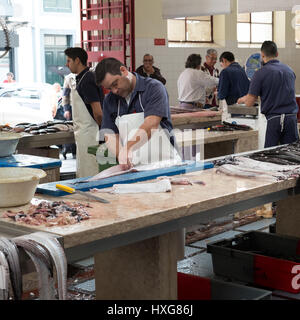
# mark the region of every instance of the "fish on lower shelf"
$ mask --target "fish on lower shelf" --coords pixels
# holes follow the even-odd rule
[[[27,212],[22,211],[14,212],[9,210],[4,213],[2,217],[7,218],[13,219],[15,222],[19,222],[31,225],[44,225],[47,227],[69,225],[79,223],[80,221],[89,219],[90,215],[86,208],[93,208],[88,204],[83,204],[78,202],[56,201],[53,202],[49,201],[42,201],[38,204],[31,204]]]

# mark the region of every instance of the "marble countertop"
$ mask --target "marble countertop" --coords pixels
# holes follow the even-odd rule
[[[65,249],[75,246],[110,237],[124,233],[199,213],[216,208],[272,193],[294,187],[296,183],[296,179],[291,179],[284,181],[272,182],[261,179],[239,178],[217,173],[215,168],[207,170],[191,173],[184,175],[194,181],[202,180],[206,185],[172,186],[172,192],[167,193],[147,194],[135,194],[119,195],[103,193],[98,195],[110,201],[109,205],[98,202],[90,202],[93,208],[89,210],[92,218],[78,224],[58,227],[30,226],[14,222],[10,219],[1,217],[6,208],[0,209],[0,226],[19,229],[23,232],[30,232],[41,231],[53,233],[63,237]],[[79,200],[83,202],[88,201],[85,197],[78,195],[71,195],[57,198],[40,195],[36,195],[36,198],[48,200]],[[10,208],[10,210],[26,210],[29,205],[16,208]]]

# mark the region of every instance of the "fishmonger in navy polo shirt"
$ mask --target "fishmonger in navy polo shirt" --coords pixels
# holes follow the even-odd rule
[[[117,126],[115,125],[115,121],[118,114],[118,105],[120,100],[120,116],[132,113],[144,112],[144,116],[145,118],[152,115],[157,116],[162,118],[160,124],[163,129],[167,129],[170,134],[173,129],[170,112],[168,94],[164,85],[156,79],[142,77],[136,73],[132,73],[136,76],[136,86],[131,94],[129,106],[124,98],[110,92],[105,98],[103,104],[103,115],[101,129],[102,134],[110,128],[115,134],[119,133]],[[174,137],[170,135],[170,141],[174,146]],[[144,111],[141,106],[139,96],[140,95]]]
[[[218,99],[221,100],[225,99],[228,106],[236,103],[239,98],[242,97],[248,93],[249,86],[250,82],[244,70],[235,60],[234,55],[230,52],[223,52],[219,59],[223,69],[220,74],[218,89]]]
[[[265,148],[282,144],[286,144],[295,142],[299,139],[298,135],[297,118],[298,106],[296,102],[295,91],[295,82],[296,76],[291,68],[277,60],[278,52],[276,44],[271,41],[265,41],[261,48],[261,54],[264,65],[260,70],[256,71],[251,81],[248,95],[240,99],[237,103],[244,103],[248,106],[252,106],[259,95],[261,99],[261,113],[263,113],[268,121],[265,142]]]

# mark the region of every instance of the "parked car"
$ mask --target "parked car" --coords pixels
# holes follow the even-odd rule
[[[53,94],[53,90],[51,84],[41,83],[13,83],[9,84],[1,85],[0,94],[0,124],[9,124],[10,126],[14,126],[19,123],[41,123],[53,119],[51,111],[52,110]]]

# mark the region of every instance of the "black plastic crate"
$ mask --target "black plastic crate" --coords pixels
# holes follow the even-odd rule
[[[207,245],[207,252],[212,254],[213,269],[215,274],[250,284],[258,285],[264,287],[281,290],[293,293],[299,293],[300,289],[295,288],[291,281],[297,275],[293,273],[294,267],[300,265],[300,238],[292,237],[272,233],[268,233],[256,231],[251,231],[246,233],[238,235],[233,238],[214,242]]]

